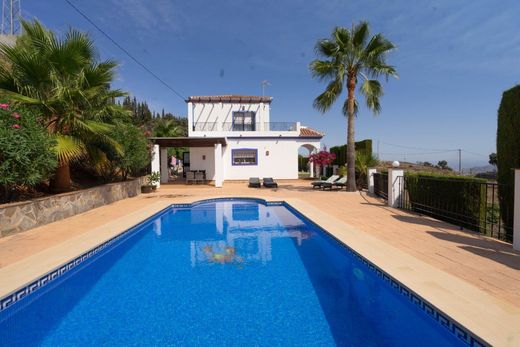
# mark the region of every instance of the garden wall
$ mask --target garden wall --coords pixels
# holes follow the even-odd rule
[[[123,199],[139,195],[141,185],[147,182],[146,176],[129,181],[112,183],[79,191],[65,193],[22,202],[0,205],[0,237],[20,232],[39,226],[53,222]]]

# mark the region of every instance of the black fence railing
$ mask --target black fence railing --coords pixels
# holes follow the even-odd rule
[[[512,228],[503,223],[507,216],[501,216],[498,197],[498,189],[508,189],[496,183],[451,179],[410,176],[403,176],[397,181],[399,194],[398,207],[443,220],[469,230],[477,231],[487,236],[493,237],[508,242],[512,242]]]
[[[373,174],[374,184],[374,194],[385,199],[388,199],[388,173],[384,172],[380,173],[375,173]]]
[[[222,122],[198,122],[193,125],[193,131],[297,131],[297,122],[273,122],[251,123],[244,123]]]

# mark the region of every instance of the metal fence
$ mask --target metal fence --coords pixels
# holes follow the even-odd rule
[[[487,236],[493,237],[508,242],[512,242],[512,228],[504,224],[507,216],[502,216],[498,196],[498,190],[511,188],[491,182],[484,182],[450,179],[445,179],[410,176],[399,177],[397,184],[399,193],[398,208],[412,211],[454,224],[460,227],[479,232]],[[376,182],[374,175],[374,183]]]
[[[374,194],[385,199],[388,199],[388,173],[383,172],[381,173],[375,173],[373,174],[374,184]]]

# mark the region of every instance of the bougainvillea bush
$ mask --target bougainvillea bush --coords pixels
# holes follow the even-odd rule
[[[38,121],[36,117],[31,111],[24,109],[17,109],[5,103],[0,103],[0,186],[2,190],[0,193],[0,202],[9,202],[13,194],[14,189],[18,186],[30,186],[35,185],[47,179],[57,166],[57,159],[54,150],[55,143],[46,130]]]
[[[309,156],[309,162],[310,162],[314,163],[316,172],[319,173],[319,168],[329,166],[336,158],[336,154],[325,151],[319,151],[321,152],[314,153],[310,155]]]

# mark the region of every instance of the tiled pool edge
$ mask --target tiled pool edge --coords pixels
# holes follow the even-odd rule
[[[117,242],[131,235],[141,227],[151,222],[151,219],[159,216],[167,212],[172,207],[169,205],[127,229],[121,232],[98,245],[82,253],[78,256],[69,260],[50,270],[45,274],[38,277],[29,283],[7,294],[0,298],[0,313],[5,310],[13,304],[24,298],[34,292],[53,282],[70,271],[76,268],[84,262],[108,247],[113,245]]]
[[[287,202],[284,201],[280,203],[287,208],[293,213],[307,222],[313,225],[324,233],[367,266],[370,270],[376,273],[378,277],[389,283],[392,288],[408,298],[412,303],[416,305],[431,318],[469,346],[474,347],[482,347],[491,346],[476,334],[471,331],[460,324],[454,319],[431,303],[393,277],[340,240],[334,235],[325,229]]]
[[[95,247],[83,253],[69,261],[57,267],[23,287],[5,296],[0,299],[0,311],[6,310],[9,306],[22,299],[28,295],[65,274],[93,256],[122,239],[147,223],[152,219],[167,211],[172,207],[191,207],[198,204],[217,201],[248,200],[256,201],[268,205],[284,205],[297,215],[304,218],[307,222],[311,223],[330,236],[343,247],[367,264],[368,267],[373,270],[390,283],[391,286],[402,294],[407,295],[412,302],[420,305],[422,309],[440,324],[449,329],[453,333],[471,346],[486,346],[487,344],[480,338],[468,329],[464,328],[453,319],[448,319],[449,316],[425,300],[384,271],[379,268],[344,243],[331,233],[286,201],[266,201],[265,199],[250,197],[222,198],[212,198],[186,203],[173,203],[145,218],[136,224],[122,231],[118,234]],[[466,339],[462,338],[457,333],[465,333]],[[431,309],[427,312],[426,308]]]

